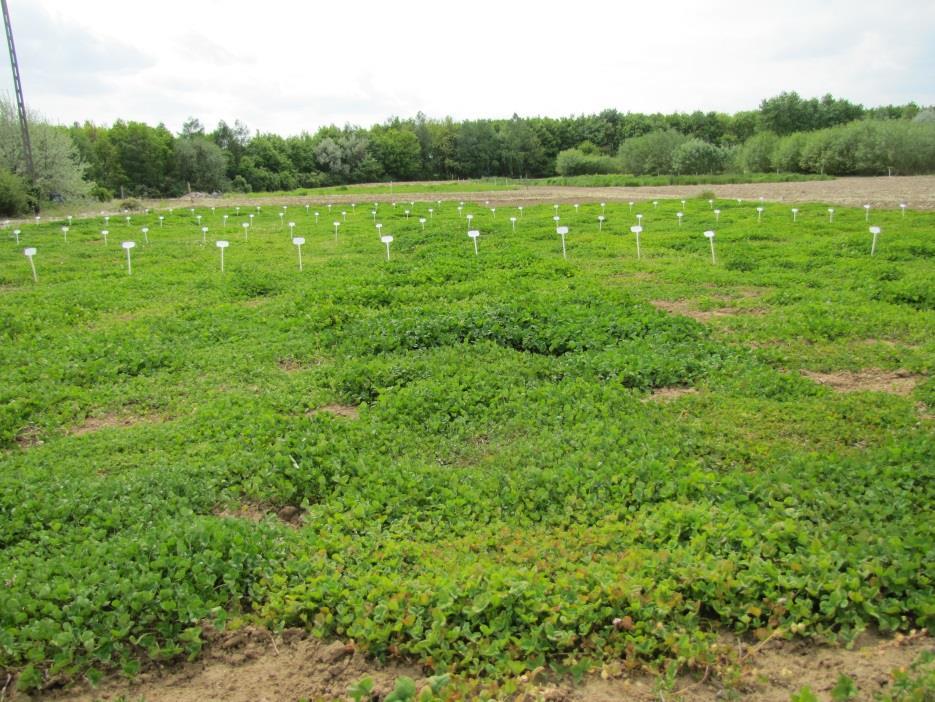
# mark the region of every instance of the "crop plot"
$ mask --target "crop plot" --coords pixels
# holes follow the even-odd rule
[[[74,219],[65,242],[59,221],[26,224],[0,251],[0,577],[0,665],[27,691],[199,657],[215,631],[300,630],[315,638],[353,643],[354,654],[385,665],[450,677],[449,693],[509,695],[535,670],[571,677],[607,667],[703,677],[740,663],[720,642],[726,634],[743,640],[846,641],[867,630],[906,632],[933,624],[935,436],[933,214],[838,207],[832,223],[825,204],[800,205],[795,220],[780,203],[715,200],[524,205],[415,199],[406,201],[289,207],[177,209],[112,217],[105,244],[102,218]],[[834,378],[875,379],[841,392]],[[882,229],[873,257],[866,219]],[[21,249],[35,247],[36,281]],[[716,230],[716,264],[703,231]],[[641,214],[639,258],[631,229]],[[227,241],[223,273],[215,240]],[[304,238],[298,266],[295,236]]]

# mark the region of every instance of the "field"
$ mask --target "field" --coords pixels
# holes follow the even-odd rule
[[[75,220],[64,238],[59,220],[22,224],[21,245],[3,239],[0,267],[0,661],[19,691],[50,695],[70,681],[99,681],[207,656],[232,632],[309,633],[386,669],[433,677],[440,699],[517,698],[598,672],[611,681],[648,673],[658,694],[716,679],[726,698],[747,699],[761,684],[742,675],[758,642],[849,643],[864,631],[883,636],[929,627],[935,619],[935,433],[935,247],[932,212],[853,208],[802,204],[794,224],[788,203],[701,199],[607,203],[602,229],[596,199],[558,206],[559,223],[570,227],[564,259],[551,202],[524,208],[469,200],[460,214],[452,200],[378,205],[376,219],[393,238],[388,262],[367,203],[278,207],[224,204],[112,216],[105,246],[100,217]],[[921,699],[933,676],[928,659],[888,681],[890,699]],[[286,222],[304,239],[301,272]],[[134,239],[131,276],[119,242]],[[643,213],[639,258],[630,228]],[[464,214],[481,233],[475,257]],[[34,284],[23,246],[36,246]],[[868,224],[883,227],[873,257]],[[716,264],[702,232],[715,229]],[[229,240],[221,273],[216,238]]]

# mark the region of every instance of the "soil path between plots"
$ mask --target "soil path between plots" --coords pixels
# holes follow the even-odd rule
[[[230,194],[224,197],[178,198],[177,203],[194,203],[198,207],[215,205],[220,206],[270,204],[288,204],[357,202],[362,203],[420,200],[462,200],[475,202],[488,200],[492,203],[529,204],[610,201],[640,201],[681,197],[691,198],[708,191],[713,192],[717,198],[755,200],[762,196],[767,200],[794,203],[816,202],[850,206],[869,204],[875,207],[897,208],[904,201],[913,210],[935,210],[935,176],[845,177],[833,180],[777,183],[721,184],[626,187],[530,186],[510,190],[470,192],[375,194],[355,192],[352,185],[346,194],[322,195],[311,192],[306,196],[240,196]]]

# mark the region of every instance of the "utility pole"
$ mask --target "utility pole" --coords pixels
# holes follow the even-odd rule
[[[28,178],[32,187],[36,188],[36,178],[31,148],[26,109],[22,89],[9,12],[6,0],[0,0],[3,16],[13,76],[20,125],[23,145],[23,149]]]

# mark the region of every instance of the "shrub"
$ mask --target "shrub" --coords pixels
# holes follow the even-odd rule
[[[95,184],[92,188],[90,192],[91,197],[101,202],[109,201],[113,199],[114,195],[113,191],[99,184]]]
[[[119,207],[121,210],[125,210],[134,211],[142,209],[142,204],[138,199],[132,198],[128,198],[120,201]]]
[[[28,212],[34,203],[24,179],[5,169],[0,169],[0,215],[9,216],[15,216]]]
[[[672,172],[673,156],[676,149],[689,138],[673,129],[661,131],[657,131],[638,137],[626,140],[620,147],[619,154],[623,167],[626,171],[635,175],[652,174],[667,174]]]
[[[559,153],[556,160],[556,172],[562,176],[570,176],[613,173],[619,170],[616,160],[612,157],[599,154],[586,153],[578,149],[568,149]]]
[[[673,169],[676,174],[706,174],[719,172],[723,169],[726,156],[724,151],[720,147],[696,138],[682,143],[674,150],[672,158]]]

